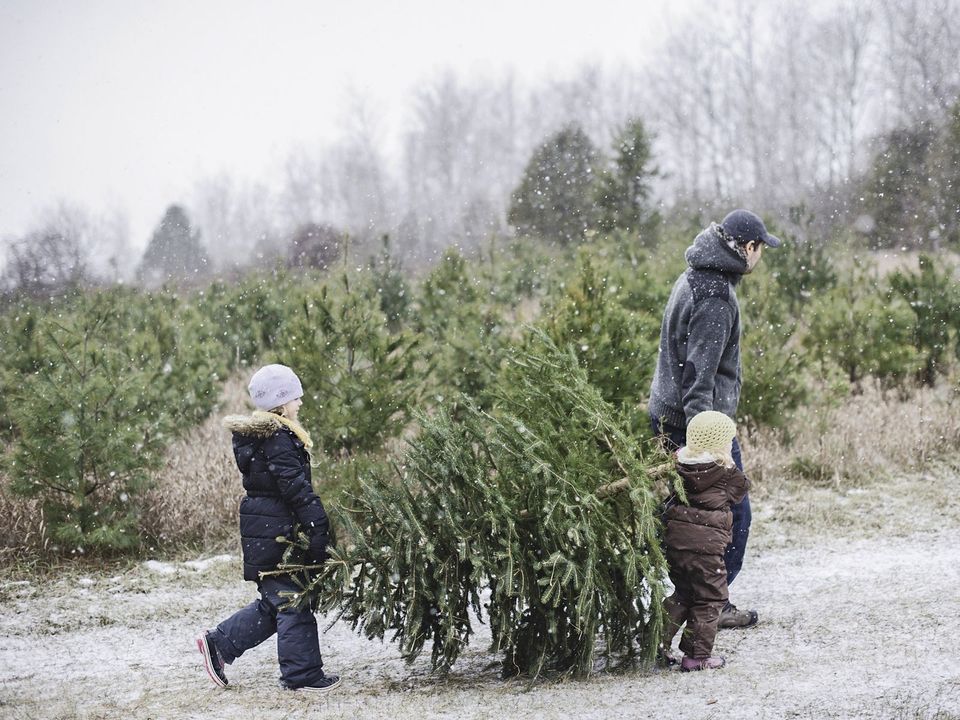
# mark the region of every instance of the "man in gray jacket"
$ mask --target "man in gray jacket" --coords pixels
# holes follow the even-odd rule
[[[740,312],[735,289],[743,275],[750,273],[760,260],[764,246],[778,247],[782,241],[767,232],[761,219],[751,211],[739,209],[728,214],[720,224],[713,223],[699,234],[684,255],[689,266],[674,285],[663,316],[658,360],[650,391],[649,411],[654,432],[674,448],[684,445],[687,423],[700,412],[710,410],[722,412],[735,420],[741,385],[740,336]],[[751,520],[749,497],[733,506],[733,540],[724,553],[728,586],[741,570]],[[721,614],[719,628],[750,627],[758,621],[756,610],[740,611],[729,602]],[[743,470],[739,443],[733,439],[733,458],[739,469]]]

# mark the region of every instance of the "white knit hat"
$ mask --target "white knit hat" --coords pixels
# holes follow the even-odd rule
[[[716,411],[704,411],[696,415],[689,423],[686,430],[686,441],[688,450],[693,453],[706,452],[716,452],[729,453],[732,441],[736,434],[736,426],[733,420],[723,413]]]
[[[248,386],[248,390],[252,401],[259,410],[271,410],[303,396],[303,391],[301,383],[297,376],[289,367],[279,364],[270,364],[261,368],[253,375]]]

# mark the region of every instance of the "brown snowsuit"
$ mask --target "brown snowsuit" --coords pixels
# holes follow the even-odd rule
[[[678,472],[683,480],[689,505],[673,504],[666,512],[665,544],[670,578],[675,588],[674,594],[665,600],[665,608],[669,618],[663,642],[667,648],[681,625],[687,623],[680,642],[680,650],[689,657],[700,658],[710,657],[716,635],[719,616],[728,599],[727,576],[723,554],[731,539],[732,519],[731,504],[739,502],[749,489],[750,481],[736,467],[728,468],[711,462],[702,464],[678,464]]]

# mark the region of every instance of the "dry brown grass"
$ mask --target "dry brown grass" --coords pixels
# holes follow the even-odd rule
[[[960,395],[955,387],[945,383],[935,388],[918,388],[909,399],[884,393],[873,386],[831,408],[808,406],[797,411],[784,432],[763,431],[744,442],[745,471],[755,482],[750,494],[763,519],[776,528],[781,538],[841,530],[858,534],[892,533],[901,534],[923,529],[912,525],[890,523],[889,517],[911,517],[898,506],[921,502],[943,507],[943,520],[960,517],[960,509],[952,497],[960,456]]]
[[[217,547],[235,539],[239,502],[243,493],[239,474],[233,457],[230,434],[220,423],[225,415],[249,413],[244,376],[233,376],[225,383],[218,406],[204,422],[188,432],[168,449],[165,464],[155,475],[153,488],[145,496],[145,521],[143,527],[145,534],[162,545],[169,544],[177,545],[190,544],[208,548]]]
[[[0,516],[5,520],[0,525],[0,565],[7,565],[11,562],[20,558],[26,553],[44,553],[49,549],[50,539],[47,534],[39,501],[15,496],[9,488],[9,479],[0,474]]]
[[[820,486],[842,488],[858,485],[879,474],[923,471],[958,447],[960,440],[960,395],[955,386],[943,383],[934,388],[920,387],[905,398],[868,386],[861,394],[849,396],[834,407],[811,405],[797,410],[783,431],[759,432],[746,443],[758,478],[790,476],[807,479]]]

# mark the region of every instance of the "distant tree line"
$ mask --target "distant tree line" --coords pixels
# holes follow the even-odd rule
[[[78,209],[52,208],[34,230],[9,242],[2,287],[42,296],[63,287],[122,279],[181,281],[208,271],[229,272],[264,263],[325,267],[349,250],[358,259],[374,254],[387,234],[396,252],[412,263],[438,258],[445,247],[485,248],[492,239],[516,233],[567,242],[618,229],[652,236],[658,206],[697,225],[734,205],[747,205],[789,223],[789,208],[803,206],[815,219],[806,228],[822,239],[854,226],[868,246],[938,247],[959,241],[958,216],[960,3],[955,0],[880,0],[872,4],[845,2],[817,10],[798,0],[729,0],[702,8],[668,37],[655,62],[645,66],[607,67],[586,64],[571,75],[529,87],[510,74],[467,81],[448,71],[422,83],[409,99],[402,131],[383,126],[383,114],[367,99],[356,95],[343,104],[342,135],[333,143],[290,151],[281,181],[272,185],[220,175],[200,179],[192,195],[167,209],[142,258],[120,222],[95,220]],[[387,161],[387,138],[399,138],[397,159]],[[190,225],[179,241],[166,235]],[[165,246],[187,253],[176,257]]]

